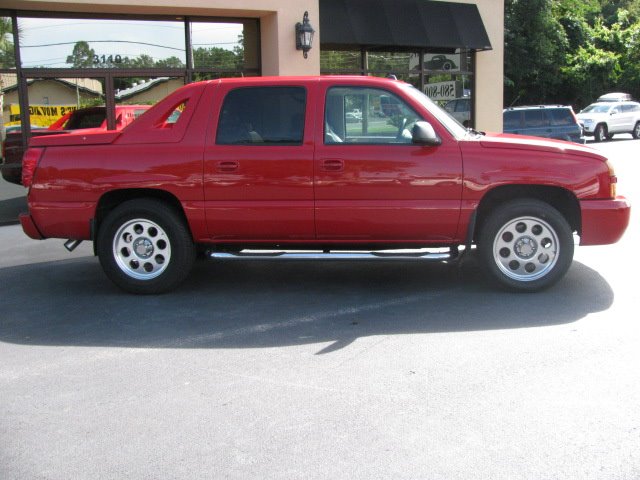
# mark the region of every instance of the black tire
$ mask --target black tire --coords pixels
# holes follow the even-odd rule
[[[640,139],[640,121],[638,121],[635,125],[633,131],[632,130],[632,135],[634,139]]]
[[[605,124],[598,124],[595,129],[594,132],[594,137],[596,142],[602,142],[606,140],[607,140],[608,133],[607,128]]]
[[[534,292],[550,287],[563,277],[572,263],[574,249],[573,234],[568,222],[557,210],[546,203],[535,199],[518,199],[501,205],[492,212],[481,227],[478,243],[478,248],[483,269],[490,279],[508,290],[522,292]]]
[[[97,252],[103,269],[110,280],[125,291],[138,294],[156,294],[165,292],[174,288],[187,277],[194,263],[196,252],[189,230],[180,214],[173,208],[164,202],[153,199],[138,199],[124,202],[109,213],[99,227],[97,238]]]

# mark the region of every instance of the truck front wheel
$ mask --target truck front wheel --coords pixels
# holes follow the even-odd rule
[[[128,292],[140,294],[155,294],[164,292],[173,288],[186,278],[194,262],[196,250],[189,231],[180,215],[168,205],[152,198],[126,201],[109,213],[99,228],[97,240],[97,251],[101,265],[107,276],[118,286]]]
[[[534,199],[523,199],[508,202],[495,209],[481,228],[478,244],[479,251],[483,267],[490,279],[509,290],[527,292],[539,291],[556,283],[567,271],[572,261],[574,248],[572,231],[566,220],[556,209],[541,201]]]

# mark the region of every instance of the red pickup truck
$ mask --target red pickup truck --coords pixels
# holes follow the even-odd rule
[[[573,259],[575,233],[583,246],[616,243],[629,223],[630,206],[625,198],[616,196],[616,177],[607,159],[591,148],[565,142],[478,132],[464,128],[414,87],[400,81],[360,76],[224,79],[191,84],[175,91],[122,131],[34,138],[23,160],[23,183],[28,189],[29,213],[20,217],[23,229],[30,238],[67,238],[69,250],[82,240],[91,240],[107,277],[124,290],[137,293],[159,293],[173,288],[188,275],[198,251],[206,251],[211,258],[281,258],[402,259],[452,261],[473,249],[489,277],[505,288],[533,292],[552,285],[564,275]],[[382,106],[391,104],[395,107],[381,116]]]

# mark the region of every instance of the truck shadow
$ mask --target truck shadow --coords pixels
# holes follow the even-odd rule
[[[27,205],[26,197],[13,198],[4,200],[0,200],[0,226],[9,225],[18,223],[18,216],[20,213],[28,210]]]
[[[243,262],[219,263],[199,262],[186,283],[173,293],[159,296],[135,296],[121,292],[107,280],[94,257],[76,259],[0,269],[0,284],[5,286],[1,301],[0,341],[28,345],[91,346],[150,348],[257,348],[319,343],[319,354],[344,348],[358,338],[369,336],[540,327],[575,322],[588,314],[608,309],[615,295],[607,283],[597,272],[575,261],[566,277],[552,289],[535,294],[516,294],[499,291],[487,285],[473,256],[458,269],[444,265],[427,265],[410,262],[379,263],[325,262]]]

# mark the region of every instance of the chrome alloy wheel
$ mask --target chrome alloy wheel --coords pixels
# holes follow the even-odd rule
[[[119,268],[129,277],[139,280],[149,280],[160,276],[168,266],[171,258],[171,245],[166,233],[158,224],[146,219],[133,219],[123,224],[118,230],[113,239],[113,255]]]
[[[495,237],[493,245],[493,256],[497,266],[507,277],[518,281],[527,282],[536,280],[543,277],[553,270],[560,253],[560,243],[556,231],[546,222],[536,217],[518,217],[511,220],[503,226]]]

